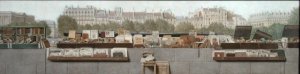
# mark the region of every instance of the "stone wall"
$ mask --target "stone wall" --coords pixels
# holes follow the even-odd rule
[[[140,61],[141,56],[143,51],[146,50],[153,51],[157,61],[170,61],[170,70],[171,74],[298,74],[299,70],[298,71],[299,59],[299,49],[297,48],[284,49],[286,54],[287,62],[215,62],[212,58],[212,49],[203,49],[181,48],[177,48],[173,49],[169,48],[155,48],[151,49],[149,48],[143,49],[134,48],[132,49],[128,49],[129,56],[130,58],[130,62],[51,62],[46,59],[46,53],[45,49],[0,49],[0,74],[141,74],[142,67]],[[151,68],[146,68],[146,74],[152,74]]]

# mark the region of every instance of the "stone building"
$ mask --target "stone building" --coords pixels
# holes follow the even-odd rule
[[[288,22],[288,20],[291,14],[289,13],[291,12],[261,12],[263,13],[259,13],[250,15],[248,23],[249,24],[255,27],[267,27],[275,23],[284,24],[286,25]]]
[[[64,11],[64,15],[70,16],[76,19],[77,23],[81,25],[85,25],[88,24],[93,25],[98,24],[107,23],[110,21],[112,21],[117,22],[121,24],[123,21],[128,20],[140,22],[143,22],[148,19],[154,19],[152,20],[159,19],[164,19],[171,22],[175,20],[171,20],[175,18],[172,13],[166,12],[125,12],[121,7],[117,7],[113,10],[115,11],[108,10],[98,9],[92,6],[88,6],[84,8],[78,7],[77,8],[71,7],[66,7]]]
[[[196,11],[191,15],[189,20],[193,23],[196,28],[200,28],[207,27],[212,24],[215,23],[220,23],[229,28],[233,28],[237,25],[244,25],[246,21],[243,17],[232,12],[224,9],[225,8],[218,8],[214,7],[216,8],[202,8]]]
[[[10,11],[0,11],[0,25],[6,25],[12,23],[30,23],[35,21],[35,17],[31,15],[28,15],[24,13],[18,13]]]
[[[235,14],[234,16],[233,14],[232,21],[229,21],[228,27],[231,28],[235,29],[236,26],[244,26],[248,25],[247,22],[247,20],[240,15]]]
[[[87,6],[86,8],[82,8],[76,7],[78,8],[74,7],[66,7],[63,14],[69,16],[73,18],[77,21],[78,24],[85,24],[83,25],[88,24],[93,24],[93,23],[95,19],[95,14],[97,13],[97,9],[96,8],[91,6]]]

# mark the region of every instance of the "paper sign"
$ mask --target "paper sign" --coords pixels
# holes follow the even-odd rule
[[[75,38],[76,32],[75,30],[70,30],[69,33],[68,38]]]
[[[99,34],[98,31],[99,30],[91,30],[90,40],[91,39],[97,39]]]

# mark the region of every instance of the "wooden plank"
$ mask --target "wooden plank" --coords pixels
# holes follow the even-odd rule
[[[288,43],[288,48],[299,48],[299,43]]]
[[[278,44],[276,43],[259,43],[259,49],[278,49]]]
[[[223,49],[278,49],[278,44],[276,43],[221,43],[222,50]]]
[[[258,43],[240,43],[241,47],[240,45],[241,49],[260,49]]]
[[[96,48],[108,48],[121,47],[129,48],[133,48],[133,44],[131,43],[93,43],[95,49]]]
[[[57,46],[57,48],[76,48],[76,43],[58,43]]]
[[[240,49],[241,47],[240,48],[240,43],[221,43],[222,50],[223,49]]]
[[[220,62],[243,62],[241,61],[248,62],[271,62],[269,61],[276,62],[285,62],[286,60],[286,58],[284,57],[213,57],[213,60]]]
[[[55,62],[128,62],[129,60],[130,59],[126,57],[122,58],[105,58],[91,57],[48,57],[48,60]]]

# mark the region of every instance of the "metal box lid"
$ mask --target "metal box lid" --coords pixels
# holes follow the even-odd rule
[[[282,37],[289,37],[287,38],[294,37],[298,37],[299,35],[299,25],[285,25],[284,28],[283,32]]]
[[[250,39],[251,32],[252,30],[252,26],[236,26],[235,32],[234,35],[234,39],[240,39],[238,38],[242,37],[247,40]]]

